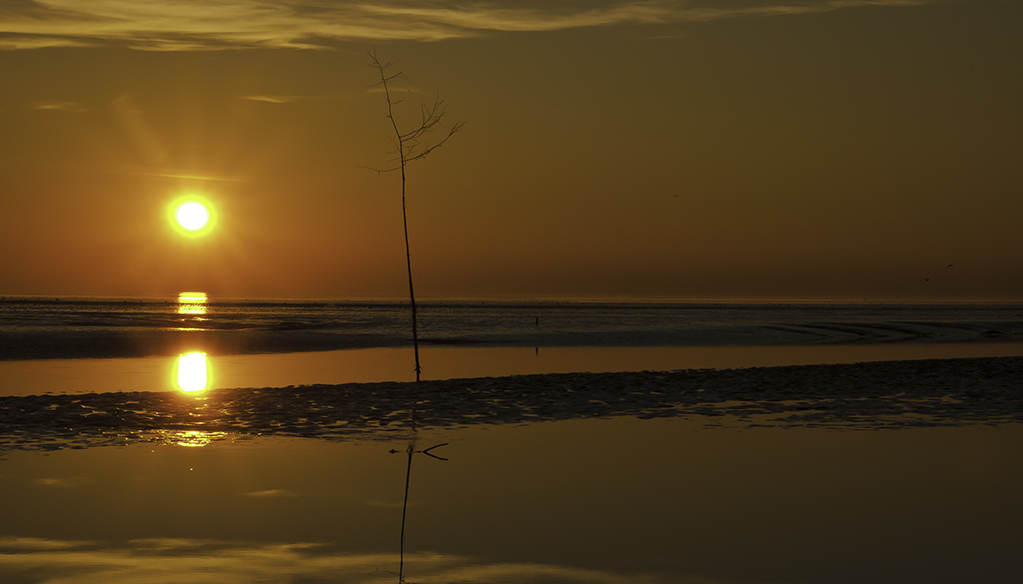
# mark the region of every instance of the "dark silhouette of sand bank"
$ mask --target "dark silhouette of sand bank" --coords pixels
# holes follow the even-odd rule
[[[819,427],[854,430],[1017,423],[1023,422],[1023,357],[871,362],[867,363],[656,372],[552,374],[400,383],[396,382],[213,390],[198,398],[177,392],[132,392],[0,397],[0,449],[50,449],[169,440],[183,432],[197,432],[214,439],[262,436],[291,436],[331,440],[395,438],[415,429],[550,421],[627,415],[635,418],[678,417],[701,420],[709,427]]]

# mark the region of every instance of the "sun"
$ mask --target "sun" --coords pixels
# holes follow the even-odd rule
[[[191,238],[201,237],[211,232],[215,225],[217,218],[216,210],[209,200],[199,195],[191,194],[175,199],[167,209],[169,221],[179,234]]]
[[[193,201],[182,203],[175,212],[175,218],[179,225],[183,228],[190,231],[196,231],[201,229],[208,224],[210,216],[209,212],[203,204]]]

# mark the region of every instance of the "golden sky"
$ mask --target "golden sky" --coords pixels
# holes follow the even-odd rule
[[[1023,34],[1023,4],[1010,0],[851,0],[537,1],[129,0],[5,0],[0,10],[0,237],[0,294],[170,294],[192,289],[222,296],[402,297],[406,293],[399,176],[372,172],[391,160],[385,102],[364,52],[371,49],[406,73],[397,120],[408,127],[439,92],[449,105],[447,123],[470,122],[442,148],[409,168],[409,227],[419,297],[612,298],[1023,298]],[[168,206],[185,195],[201,196],[215,208],[216,223],[204,237],[186,238],[169,223]]]

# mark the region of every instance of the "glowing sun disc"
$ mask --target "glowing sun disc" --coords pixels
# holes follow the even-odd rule
[[[192,201],[184,203],[177,208],[175,215],[176,220],[181,227],[190,231],[195,231],[203,228],[209,221],[210,216],[208,211],[205,206],[200,203]]]

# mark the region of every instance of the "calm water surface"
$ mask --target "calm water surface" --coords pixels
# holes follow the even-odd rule
[[[668,370],[686,368],[721,368],[876,360],[1023,355],[1023,307],[1015,305],[770,304],[450,303],[424,304],[421,319],[425,376],[432,379],[582,371]],[[0,298],[0,395],[172,390],[178,388],[178,360],[182,354],[201,353],[207,355],[206,386],[210,388],[411,380],[408,306],[397,303],[313,302],[217,300],[195,293],[167,299],[67,298]]]
[[[33,449],[0,451],[0,492],[5,504],[0,530],[0,582],[22,584],[104,584],[398,582],[399,568],[407,582],[564,583],[791,584],[1017,582],[1023,518],[1023,425],[1011,423],[881,429],[857,413],[846,430],[741,421],[722,413],[628,416],[410,429],[409,424],[341,438],[232,434],[203,428],[203,393],[177,395],[197,414],[194,422],[161,427],[151,442],[124,439],[112,426],[107,439],[60,441],[76,428],[28,429],[6,443],[33,443]],[[201,380],[209,387],[257,387],[413,379],[406,306],[362,303],[218,302],[198,295],[171,299],[0,299],[0,396],[7,416],[51,425],[52,407],[73,414],[81,397],[13,397],[94,393],[76,425],[115,410],[130,416],[141,399],[128,391],[167,392],[200,374],[182,365],[181,354],[202,354]],[[425,373],[431,379],[561,372],[663,370],[1023,354],[1019,306],[639,305],[461,304],[426,306],[423,315]],[[262,401],[259,408],[287,412],[292,404]],[[268,392],[255,390],[238,394],[253,399]],[[373,400],[360,406],[376,417]]]
[[[733,429],[727,419],[643,420],[618,418],[424,431],[413,436],[417,450],[447,444],[431,451],[446,461],[414,453],[409,478],[404,574],[408,582],[861,583],[1015,582],[1018,575],[1019,526],[1023,520],[1023,426],[926,428],[903,431],[842,432],[817,429]],[[330,442],[307,439],[270,439],[204,444],[201,436],[182,435],[180,445],[146,445],[51,452],[10,452],[0,462],[0,484],[7,508],[0,532],[0,581],[25,583],[332,582],[396,582],[409,440]]]

